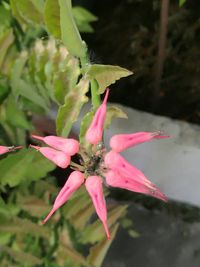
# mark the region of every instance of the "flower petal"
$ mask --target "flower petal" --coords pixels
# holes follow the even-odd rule
[[[60,150],[69,155],[73,155],[77,153],[79,150],[79,143],[78,141],[74,139],[66,138],[55,136],[49,136],[43,137],[35,135],[32,135],[33,138],[43,141],[43,142],[52,147],[55,149],[56,149]]]
[[[166,202],[167,201],[167,197],[155,186],[153,187],[138,181],[134,180],[129,177],[123,176],[119,172],[110,170],[106,174],[106,183],[111,186],[129,190],[135,192],[142,193],[162,200]]]
[[[170,136],[166,136],[162,135],[162,132],[158,131],[156,132],[139,132],[131,134],[121,134],[112,136],[112,137],[110,140],[110,147],[116,152],[120,152],[128,148],[151,140],[155,138],[167,138]]]
[[[0,155],[4,154],[8,152],[15,151],[17,149],[21,149],[22,147],[23,146],[13,147],[15,146],[8,147],[4,146],[0,146]]]
[[[107,89],[104,99],[103,103],[100,105],[95,114],[91,124],[89,128],[86,133],[86,139],[89,143],[94,144],[98,144],[102,139],[104,124],[104,123],[106,116],[106,105],[109,92],[109,89]]]
[[[39,151],[41,154],[54,163],[58,166],[62,168],[65,168],[70,164],[71,158],[69,155],[61,151],[58,151],[52,148],[48,147],[42,147],[31,145],[29,146]]]
[[[102,222],[104,226],[105,231],[108,239],[110,239],[110,235],[107,223],[107,214],[106,205],[103,193],[102,180],[99,176],[91,176],[87,178],[85,184],[87,190],[92,200],[94,206],[96,210],[96,212],[98,216]]]
[[[56,198],[52,209],[44,220],[43,223],[47,223],[45,222],[52,216],[55,211],[61,207],[64,203],[68,201],[68,200],[75,191],[82,185],[84,181],[84,174],[78,171],[73,171],[68,178],[68,179],[63,187],[60,191]]]
[[[119,154],[114,151],[109,151],[105,156],[104,161],[106,165],[109,169],[118,171],[118,172],[124,176],[128,177],[136,181],[141,182],[149,186],[152,186],[152,189],[154,186],[145,176],[141,171],[132,165],[128,162]]]

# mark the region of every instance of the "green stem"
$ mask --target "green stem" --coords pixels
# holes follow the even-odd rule
[[[91,97],[93,108],[98,108],[98,107],[101,103],[100,95],[98,93],[98,84],[96,80],[94,79],[93,78],[90,82],[91,96]],[[83,70],[89,66],[90,64],[89,60],[87,55],[84,57],[80,58],[81,64]]]

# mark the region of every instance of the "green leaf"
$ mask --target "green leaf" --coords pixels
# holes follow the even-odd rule
[[[110,85],[116,82],[116,80],[118,80],[123,77],[126,77],[133,74],[132,72],[124,68],[118,66],[108,65],[93,64],[88,68],[87,73],[90,79],[90,80],[95,79],[98,83],[99,87],[98,90],[99,94],[100,94],[104,93],[105,89]]]
[[[22,251],[17,251],[6,246],[1,246],[1,250],[4,252],[5,252],[9,255],[16,261],[18,261],[21,265],[22,261],[24,263],[30,264],[29,265],[31,264],[32,266],[35,265],[42,264],[42,260],[36,257],[29,253],[26,253]]]
[[[30,0],[17,0],[16,2],[15,0],[16,7],[20,15],[25,21],[29,23],[33,23],[33,22],[38,24],[42,24],[43,22],[43,15],[41,11],[42,11],[37,8],[39,3],[36,4],[38,5],[32,4],[34,3]],[[39,0],[35,0],[37,1]]]
[[[102,224],[99,220],[96,220],[94,223],[86,227],[81,233],[81,235],[79,241],[84,244],[90,243],[93,244],[100,241],[104,239],[105,235],[105,233]],[[123,205],[125,206],[118,206],[109,211],[108,216],[108,223],[109,229],[113,225],[121,218],[125,215],[127,207],[127,205]]]
[[[26,179],[25,175],[29,167],[29,166],[33,159],[34,155],[33,153],[28,153],[30,152],[26,150],[22,150],[12,155],[10,154],[5,158],[0,161],[0,171],[1,173],[0,182],[3,186],[7,184],[12,187],[17,185],[25,179]]]
[[[104,238],[104,240],[103,240],[96,245],[92,247],[91,247],[88,258],[87,259],[90,263],[92,266],[97,267],[101,267],[104,259],[110,246],[112,243],[116,235],[117,231],[119,227],[119,224],[115,224],[111,229],[111,239],[109,240],[106,239],[108,238]]]
[[[71,0],[59,0],[60,12],[60,18],[61,34],[62,40],[64,44],[67,48],[70,53],[71,54],[80,58],[85,56],[86,54],[86,48],[84,43],[82,40],[73,18],[72,13]]]
[[[186,0],[179,0],[179,5],[180,7],[184,5],[186,2]]]
[[[46,203],[44,200],[40,199],[35,196],[31,195],[27,196],[23,196],[20,194],[19,193],[17,200],[17,204],[19,205],[21,209],[27,212],[33,216],[37,217],[41,217],[42,216],[51,208],[50,205],[46,204]]]
[[[51,163],[36,151],[32,150],[24,149],[12,155],[10,154],[5,158],[0,161],[0,171],[1,173],[0,182],[3,186],[4,185],[8,184],[9,186],[13,187],[23,182],[29,183],[34,180],[37,180],[43,177],[50,171],[54,168],[54,165]]]
[[[11,96],[10,96],[6,104],[6,119],[12,126],[19,127],[25,129],[31,129],[31,124],[28,122],[26,117],[23,111],[20,109],[19,104],[17,106],[17,104]]]
[[[41,237],[45,237],[43,238],[49,239],[50,235],[50,229],[41,225],[34,223],[27,219],[21,219],[17,217],[15,217],[10,220],[4,220],[0,221],[0,232],[6,232],[14,234],[30,234],[34,236]]]
[[[6,217],[6,218],[13,217],[13,216],[18,214],[20,210],[20,208],[14,204],[12,203],[5,204],[5,203],[0,197],[0,214]]]
[[[75,6],[77,7],[73,7],[72,12],[75,19],[79,21],[92,22],[96,21],[99,19],[96,16],[86,9],[80,6]]]
[[[0,57],[0,67],[2,67],[3,62],[5,58],[8,48],[10,47],[14,40],[14,37],[12,29],[10,29],[6,31],[0,38],[0,52],[1,50]]]
[[[5,245],[9,243],[12,235],[11,233],[7,233],[1,232],[0,235],[0,245]]]
[[[75,6],[77,7],[73,7],[72,12],[76,22],[77,26],[79,30],[79,31],[84,32],[88,32],[90,33],[94,31],[92,27],[89,23],[97,20],[98,18],[90,12],[84,8],[79,6]]]
[[[61,35],[60,20],[60,7],[58,1],[59,0],[46,0],[45,5],[44,14],[44,18],[47,29],[51,35],[52,34],[55,38],[61,39]]]
[[[86,94],[88,90],[89,86],[89,81],[86,79],[82,78],[73,91],[71,91],[69,95],[67,95],[65,104],[59,108],[57,117],[56,122],[57,135],[67,137],[74,123],[78,118],[82,105],[87,102],[87,99]]]
[[[106,118],[104,126],[105,128],[109,127],[109,126],[114,118],[123,118],[127,119],[128,118],[127,114],[118,107],[116,106],[109,106],[108,108],[107,106],[106,117]]]

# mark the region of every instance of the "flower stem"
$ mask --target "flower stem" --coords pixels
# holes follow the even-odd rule
[[[90,82],[91,97],[93,108],[95,108],[96,109],[100,104],[101,103],[100,96],[98,93],[98,84],[96,80],[94,79],[90,80]],[[88,55],[85,56],[80,58],[80,60],[83,71],[83,73],[86,68],[87,70],[87,68],[90,64],[89,60]]]

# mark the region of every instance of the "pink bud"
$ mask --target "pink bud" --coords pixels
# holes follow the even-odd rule
[[[121,173],[114,171],[110,170],[112,171],[108,171],[106,175],[106,183],[111,186],[129,190],[135,192],[146,194],[151,196],[162,200],[166,202],[167,201],[167,197],[157,188],[154,185],[154,188],[148,185],[143,183],[142,181],[140,182],[137,181],[125,176],[121,175]]]
[[[129,178],[139,182],[141,182],[149,186],[152,186],[152,189],[154,186],[145,176],[141,171],[132,165],[128,162],[119,154],[114,151],[109,151],[105,156],[104,161],[106,165],[109,169],[117,171],[124,176],[129,177]]]
[[[56,198],[52,209],[44,220],[43,223],[47,223],[46,222],[53,214],[56,210],[60,208],[63,204],[67,202],[73,193],[82,185],[84,181],[84,174],[78,171],[73,171],[68,178],[68,179],[63,187],[60,191]]]
[[[21,149],[22,147],[23,146],[13,147],[15,146],[8,147],[4,146],[0,146],[0,155],[4,154],[8,152],[15,151],[17,149]]]
[[[73,155],[77,153],[79,149],[79,143],[77,140],[73,139],[66,138],[54,136],[50,136],[42,137],[36,135],[32,135],[33,138],[37,139],[42,141],[48,145],[54,148],[62,151],[69,155]]]
[[[89,143],[94,144],[94,145],[99,143],[101,141],[103,133],[104,123],[106,116],[106,105],[108,97],[109,91],[109,89],[106,90],[106,94],[105,96],[102,104],[100,105],[95,114],[91,124],[89,128],[86,133],[86,139]]]
[[[123,151],[123,150],[141,143],[149,141],[153,139],[154,138],[167,138],[170,136],[164,136],[160,134],[163,134],[159,131],[155,132],[141,132],[130,134],[124,134],[114,135],[110,140],[110,146],[114,151],[119,152]]]
[[[92,200],[94,206],[96,210],[96,212],[98,216],[102,222],[104,226],[105,231],[108,239],[110,239],[110,235],[107,223],[107,214],[106,205],[103,193],[102,181],[100,177],[98,176],[91,176],[87,178],[85,184],[87,190]]]
[[[58,151],[52,148],[46,147],[40,147],[32,145],[29,146],[37,150],[42,154],[48,159],[54,163],[58,166],[62,168],[65,168],[70,164],[71,158],[70,156],[61,151]]]

